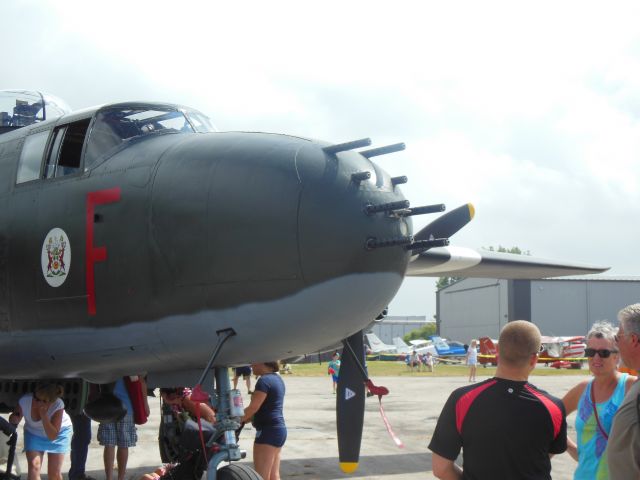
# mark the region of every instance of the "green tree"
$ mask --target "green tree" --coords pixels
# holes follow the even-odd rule
[[[466,277],[446,276],[442,276],[444,277],[439,277],[436,283],[436,287],[438,291],[439,290],[455,283],[465,278]]]
[[[409,342],[410,340],[423,339],[427,339],[431,335],[436,335],[436,322],[431,322],[418,329],[413,330],[407,333],[403,338],[404,342]]]
[[[486,247],[482,247],[482,249],[490,251],[494,251],[502,253],[507,253],[523,255],[531,256],[531,254],[529,250],[524,251],[520,249],[520,248],[516,246],[509,248],[504,247],[500,245],[496,248],[492,246]]]

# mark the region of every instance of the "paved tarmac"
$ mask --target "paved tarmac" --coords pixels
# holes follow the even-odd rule
[[[393,480],[398,479],[433,479],[430,453],[427,448],[442,406],[452,389],[468,384],[465,377],[435,377],[425,376],[381,377],[372,379],[375,384],[387,386],[391,393],[383,399],[383,406],[394,431],[404,443],[404,448],[398,449],[389,436],[380,415],[377,397],[367,398],[360,466],[356,473],[351,475],[343,474],[338,467],[335,421],[335,396],[331,391],[331,383],[329,377],[311,378],[283,376],[286,383],[285,418],[289,431],[287,441],[282,452],[281,477],[285,479],[302,478],[306,480],[365,479]],[[160,463],[157,442],[159,418],[159,401],[150,398],[152,413],[148,423],[138,428],[139,444],[131,449],[127,478],[138,479],[141,474],[153,471]],[[531,376],[531,383],[559,397],[586,376]],[[86,473],[100,480],[105,479],[102,464],[102,449],[94,440],[90,447]],[[572,479],[575,463],[566,453],[553,458],[553,479]],[[248,425],[243,431],[240,441],[241,448],[248,450],[246,462],[250,462],[254,430]],[[569,417],[569,434],[575,439],[574,414]],[[20,465],[26,478],[24,454],[19,454]],[[245,405],[249,404],[248,397],[243,389]],[[67,458],[64,469],[66,479]],[[94,423],[94,439],[97,430]]]

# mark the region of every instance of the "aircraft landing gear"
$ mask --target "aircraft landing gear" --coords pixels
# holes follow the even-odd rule
[[[216,469],[220,463],[226,461],[230,462],[240,460],[246,456],[246,452],[241,451],[236,441],[236,432],[241,428],[240,418],[231,416],[230,387],[230,381],[227,367],[214,367],[215,381],[215,399],[214,406],[216,410],[216,432],[207,443],[207,450],[219,449],[210,459],[207,466],[207,480],[215,480],[219,478],[238,479],[247,477],[233,476],[220,477],[221,473]],[[233,464],[223,468],[229,471],[223,475],[231,474],[236,471],[250,470],[257,475],[249,466],[237,464]],[[259,475],[253,478],[260,479]]]
[[[231,464],[218,470],[217,475],[217,480],[262,480],[262,477],[254,470],[246,465],[240,464]]]
[[[0,431],[10,438],[7,444],[9,449],[5,472],[0,472],[0,480],[19,480],[20,477],[12,473],[13,462],[15,457],[15,453],[18,435],[16,431],[16,427],[0,416]]]
[[[215,391],[212,401],[216,414],[216,423],[203,432],[203,440],[198,439],[196,443],[198,447],[185,448],[189,434],[193,439],[193,421],[187,421],[192,423],[191,433],[185,431],[189,429],[183,424],[180,436],[185,440],[181,443],[175,421],[170,420],[170,409],[163,410],[160,439],[161,454],[167,457],[177,456],[177,458],[166,458],[170,461],[178,461],[180,464],[167,472],[162,478],[171,478],[175,480],[198,480],[206,468],[208,480],[261,480],[261,476],[247,465],[233,463],[218,469],[220,463],[237,461],[246,457],[246,452],[240,449],[237,440],[237,432],[241,429],[240,417],[232,415],[228,367],[214,366]],[[236,334],[232,329],[218,331],[218,341],[209,361],[198,382],[198,386],[202,386],[225,341]],[[194,448],[199,452],[202,440],[205,444],[206,457],[202,452],[195,456]],[[167,419],[165,413],[169,414]]]

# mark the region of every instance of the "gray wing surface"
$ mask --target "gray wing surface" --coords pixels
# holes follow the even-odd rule
[[[406,271],[406,276],[453,276],[510,279],[533,279],[553,277],[606,272],[610,267],[605,267],[538,258],[530,256],[496,252],[449,246],[451,247],[434,248],[421,253],[412,258]]]

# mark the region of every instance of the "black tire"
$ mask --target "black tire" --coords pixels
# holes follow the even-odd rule
[[[158,443],[160,456],[162,463],[173,463],[177,461],[180,453],[175,446],[170,443],[165,433],[165,425],[161,421],[159,429]]]
[[[218,470],[216,477],[219,480],[263,480],[263,478],[252,468],[245,464],[237,463],[233,463]]]

